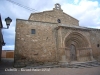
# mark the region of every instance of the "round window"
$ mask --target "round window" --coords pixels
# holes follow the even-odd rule
[[[59,23],[61,23],[61,20],[59,19],[56,21]]]

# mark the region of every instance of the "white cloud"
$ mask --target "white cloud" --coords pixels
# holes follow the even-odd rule
[[[7,45],[3,46],[3,49],[1,50],[14,50],[14,45]]]
[[[74,2],[76,5],[79,1],[80,0],[74,0]]]
[[[78,3],[80,4],[75,5],[75,4],[64,3],[66,4],[62,5],[62,10],[63,8],[64,12],[69,13],[67,14],[71,15],[79,20],[81,22],[79,22],[81,26],[94,27],[96,28],[97,27],[100,25],[100,19],[99,21],[100,17],[100,13],[99,15],[100,11],[99,3],[96,1],[82,0]]]
[[[12,13],[12,15],[13,13],[15,17],[18,18],[28,19],[29,14],[30,14],[28,10],[22,7],[15,5],[10,5],[10,10]],[[14,8],[15,8],[15,9],[14,10]]]

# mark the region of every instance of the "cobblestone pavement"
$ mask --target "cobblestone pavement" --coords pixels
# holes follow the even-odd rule
[[[12,64],[13,66],[13,63],[11,61],[13,60],[8,61],[8,59],[6,62],[0,63],[0,75],[100,75],[100,65],[99,67],[85,68],[47,68],[35,69],[31,68],[25,69],[27,68],[13,68]],[[9,71],[9,70],[13,70],[14,71]]]

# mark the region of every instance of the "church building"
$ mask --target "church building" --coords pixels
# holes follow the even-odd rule
[[[17,63],[21,65],[22,64],[26,64],[26,65],[34,63],[54,63],[52,62],[63,63],[80,62],[85,62],[97,60],[98,62],[100,59],[100,29],[96,29],[84,27],[79,26],[79,21],[73,17],[63,12],[62,8],[61,10],[61,5],[57,3],[53,9],[54,10],[40,12],[36,13],[31,13],[31,14],[28,20],[21,19],[17,19],[16,22],[16,35],[15,44],[14,59],[14,63],[17,64]]]

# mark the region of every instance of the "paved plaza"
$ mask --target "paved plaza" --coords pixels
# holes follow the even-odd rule
[[[100,66],[98,67],[84,68],[42,68],[38,69],[30,68],[26,69],[28,68],[13,68],[12,64],[13,66],[13,59],[4,59],[0,64],[0,75],[100,75]]]

